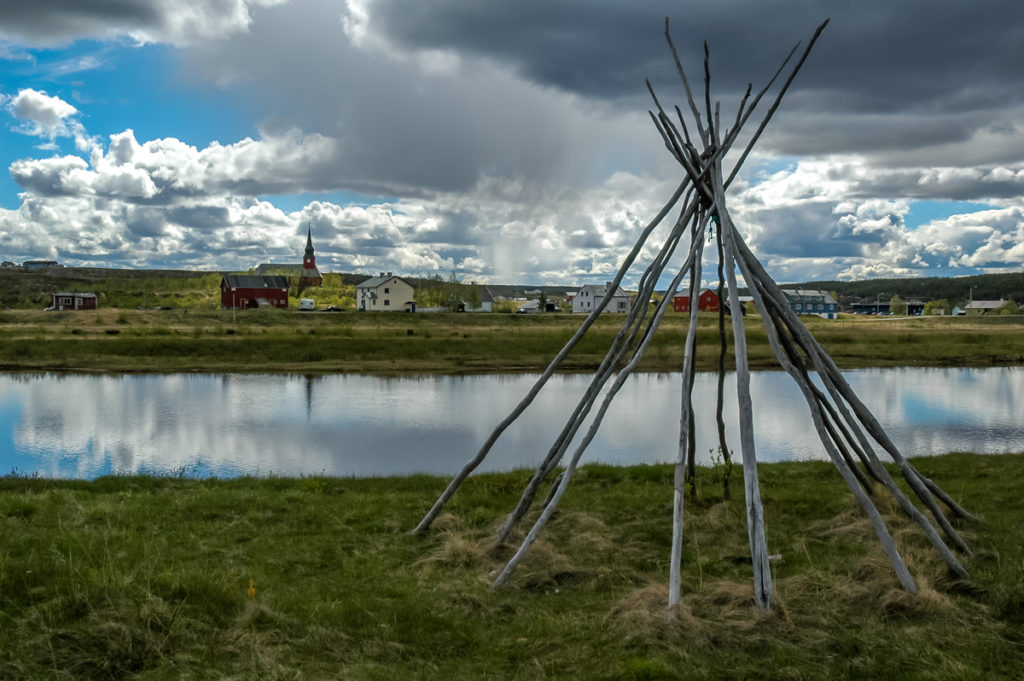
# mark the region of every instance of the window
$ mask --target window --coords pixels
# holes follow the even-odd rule
[[[383,302],[384,306],[388,306],[390,305],[390,301],[389,299],[385,299]]]
[[[801,303],[797,303],[794,305],[794,309],[796,310],[800,310],[802,309],[802,305]]]
[[[58,303],[60,305],[71,305],[72,303],[72,298],[70,297],[60,297]]]
[[[387,287],[384,288],[384,293],[387,294],[391,293],[390,292],[389,288]]]

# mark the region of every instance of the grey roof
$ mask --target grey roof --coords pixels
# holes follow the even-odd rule
[[[234,288],[264,288],[285,289],[289,288],[289,278],[281,275],[260,275],[224,274],[222,277],[227,286]]]
[[[393,275],[386,275],[384,276],[370,277],[357,285],[357,288],[376,288],[385,283],[392,280],[398,280],[411,286],[413,286],[400,277]]]
[[[302,264],[286,263],[260,263],[253,271],[254,274],[263,275],[272,273],[277,274],[283,273],[300,274],[303,268]]]
[[[970,310],[979,309],[983,309],[987,310],[998,309],[1006,305],[1007,301],[1003,300],[996,301],[974,300],[969,303],[965,308]]]
[[[837,302],[828,291],[819,290],[797,289],[781,289],[790,301],[801,302],[820,302],[838,304]]]
[[[51,294],[54,296],[67,297],[92,298],[96,298],[97,297],[95,293],[71,292],[56,292]]]
[[[609,294],[609,287],[606,285],[601,285],[589,284],[581,287],[579,289],[589,288],[595,297],[603,297]],[[616,287],[615,292],[611,294],[614,297],[628,297],[628,295],[621,287]]]

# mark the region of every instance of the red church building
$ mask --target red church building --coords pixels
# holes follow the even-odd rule
[[[703,291],[698,297],[698,310],[702,312],[718,312],[720,303],[717,294],[713,291],[709,289]],[[675,296],[673,299],[673,307],[676,312],[690,312],[690,297],[685,296]]]
[[[288,277],[279,275],[224,274],[220,284],[222,309],[244,309],[270,306],[283,309],[288,307],[288,298],[289,282]]]

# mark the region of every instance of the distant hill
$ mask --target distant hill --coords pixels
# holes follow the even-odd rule
[[[946,299],[954,304],[971,299],[978,300],[1013,300],[1019,303],[1024,302],[1024,272],[1014,273],[974,275],[958,277],[893,278],[856,281],[817,281],[801,283],[785,284],[785,287],[816,289],[835,292],[843,303],[873,300],[878,296],[886,300],[896,294],[905,300],[924,300]]]

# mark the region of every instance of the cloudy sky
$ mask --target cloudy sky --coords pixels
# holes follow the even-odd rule
[[[704,39],[710,47],[714,97],[731,120],[746,84],[763,85],[795,42],[808,39],[823,19],[832,19],[775,118],[730,190],[731,211],[753,248],[779,282],[888,276],[944,276],[1021,270],[1024,250],[1024,2],[935,0],[927,4],[873,0],[719,0],[701,3],[616,0],[519,0],[512,2],[425,0],[37,0],[0,3],[0,183],[0,260],[55,259],[70,265],[218,270],[244,269],[262,262],[297,262],[310,226],[319,264],[325,271],[451,276],[474,281],[573,285],[607,279],[682,177],[649,119],[648,77],[665,104],[685,104],[663,33],[665,17],[693,82],[701,80]]]

